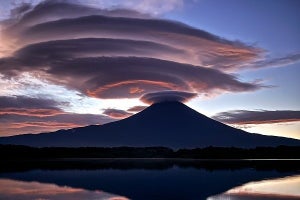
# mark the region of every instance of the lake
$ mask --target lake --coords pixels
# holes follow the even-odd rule
[[[20,161],[3,165],[0,169],[0,199],[27,200],[27,199],[44,200],[48,199],[59,200],[66,199],[117,200],[136,199],[140,200],[179,199],[205,199],[214,200],[227,199],[234,200],[263,199],[300,199],[300,169],[299,161],[295,160],[278,161],[274,160],[239,161],[229,160],[210,161],[206,160],[184,160],[162,159],[69,159],[68,160],[44,161]]]

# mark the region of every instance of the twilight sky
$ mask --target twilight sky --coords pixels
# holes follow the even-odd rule
[[[167,100],[176,100],[181,101],[198,111],[217,120],[250,132],[296,138],[300,139],[300,67],[300,2],[296,0],[253,0],[249,1],[229,0],[225,1],[215,0],[130,0],[126,1],[92,0],[63,1],[59,0],[44,1],[38,0],[2,0],[0,6],[0,136],[14,135],[25,133],[38,133],[94,124],[102,124],[127,117],[143,109],[149,104]]]

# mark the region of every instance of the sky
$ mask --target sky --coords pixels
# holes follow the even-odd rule
[[[246,1],[232,0],[223,1],[219,0],[143,0],[113,1],[103,0],[71,1],[53,0],[49,1],[35,0],[2,0],[0,6],[0,136],[45,132],[95,124],[100,125],[128,117],[154,103],[169,100],[181,101],[199,112],[231,126],[243,129],[249,132],[295,138],[300,139],[300,76],[300,2],[296,0],[251,0]]]

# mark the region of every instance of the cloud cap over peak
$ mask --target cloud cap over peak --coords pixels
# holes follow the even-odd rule
[[[151,104],[163,102],[168,102],[172,101],[181,102],[183,103],[188,101],[192,99],[193,98],[197,97],[197,93],[186,92],[180,91],[160,91],[162,92],[158,92],[148,93],[144,95],[140,98],[141,101],[148,104]]]

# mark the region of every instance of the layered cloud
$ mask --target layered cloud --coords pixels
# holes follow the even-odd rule
[[[83,114],[70,113],[66,112],[59,108],[61,104],[65,104],[53,100],[37,98],[25,97],[26,96],[6,97],[2,96],[0,99],[0,135],[12,135],[22,133],[36,133],[48,131],[54,131],[60,129],[67,129],[76,127],[89,125],[96,124],[102,124],[114,121],[112,118],[103,115]]]
[[[115,17],[100,15],[93,15],[75,18],[69,18],[46,22],[24,28],[24,30],[15,30],[15,26],[9,26],[3,33],[15,33],[14,35],[8,34],[4,34],[6,41],[9,41],[13,35],[14,46],[20,47],[36,43],[58,40],[63,40],[85,38],[101,38],[122,39],[144,41],[156,43],[167,46],[171,48],[180,50],[186,54],[178,58],[177,54],[170,55],[166,58],[170,60],[184,62],[189,64],[198,65],[216,68],[220,70],[233,68],[258,59],[263,50],[246,45],[240,42],[232,41],[227,40],[198,29],[177,22],[150,18],[151,19],[120,17]],[[163,54],[155,56],[163,59],[166,57],[165,53],[170,54],[167,50]],[[17,25],[18,29],[23,26]],[[150,53],[148,57],[153,57]]]
[[[216,92],[238,92],[259,90],[262,86],[257,83],[247,83],[239,81],[235,76],[227,74],[217,70],[203,67],[162,60],[152,58],[136,57],[86,57],[60,61],[50,61],[47,67],[41,63],[32,63],[38,60],[30,60],[27,62],[16,63],[19,61],[3,61],[0,67],[3,73],[8,72],[8,74],[13,73],[17,70],[34,72],[38,71],[47,75],[46,77],[59,84],[64,84],[73,89],[80,91],[86,95],[101,98],[136,98],[146,93],[165,90],[181,90],[195,92],[202,94],[208,94]]]
[[[262,110],[257,111],[239,110],[232,110],[234,111],[222,112],[217,114],[212,118],[214,119],[225,123],[232,124],[240,125],[255,124],[265,124],[280,123],[295,122],[300,121],[300,111],[288,110],[278,110],[274,111]]]
[[[97,8],[93,8],[78,4],[58,1],[44,1],[32,9],[27,5],[23,6],[16,11],[10,20],[3,24],[4,29],[2,32],[3,42],[14,49],[18,49],[31,44],[59,40],[63,40],[60,47],[65,46],[64,40],[87,38],[104,38],[146,41],[167,46],[168,48],[180,50],[173,54],[165,50],[161,53],[151,54],[147,56],[181,62],[215,68],[221,70],[229,71],[247,68],[257,68],[290,64],[290,62],[299,62],[299,53],[297,53],[279,58],[264,59],[264,50],[259,48],[244,44],[238,41],[230,41],[201,30],[177,22],[159,19],[132,10],[120,9],[110,10]],[[119,54],[124,55],[125,51],[111,52],[111,54]],[[185,54],[179,57],[178,52]]]
[[[0,60],[0,72],[9,77],[25,72],[39,73],[42,77],[54,82],[79,91],[86,95],[99,98],[137,98],[147,93],[168,90],[181,90],[208,95],[212,93],[254,91],[261,88],[261,84],[253,83],[246,83],[239,81],[237,77],[221,72],[234,66],[243,65],[248,62],[257,60],[263,50],[235,41],[230,41],[206,32],[178,22],[154,18],[135,11],[121,9],[113,10],[108,10],[97,8],[92,8],[78,4],[56,1],[46,1],[32,8],[27,6],[23,9],[16,11],[12,18],[4,23],[2,34],[4,45],[7,49]]]
[[[44,117],[62,114],[63,112],[59,107],[66,104],[67,103],[59,103],[53,100],[48,99],[44,99],[34,98],[23,96],[16,96],[12,97],[4,96],[0,96],[0,115],[10,114],[21,115],[33,116],[40,117]]]
[[[2,52],[14,52],[19,49],[24,48],[20,52],[35,50],[43,48],[45,58],[49,54],[50,59],[53,54],[50,50],[58,50],[56,56],[60,57],[64,57],[65,53],[70,56],[72,50],[76,51],[74,54],[83,56],[87,54],[102,56],[107,54],[111,56],[119,55],[126,56],[127,52],[131,55],[147,57],[152,57],[200,66],[209,67],[225,71],[238,69],[247,67],[254,68],[287,62],[282,59],[298,61],[300,59],[291,58],[287,57],[277,58],[270,60],[262,60],[263,56],[264,50],[243,43],[238,41],[230,41],[207,32],[178,22],[160,19],[152,17],[134,10],[122,9],[107,9],[91,7],[80,4],[75,4],[70,1],[63,2],[54,0],[55,1],[44,1],[34,7],[27,4],[21,6],[13,10],[11,18],[3,22],[1,34]],[[142,7],[151,7],[156,4],[163,8],[165,3],[160,1],[143,1],[135,2],[129,1],[130,7],[143,11]],[[99,45],[93,45],[96,40],[73,40],[76,39],[88,39],[86,38],[101,39],[108,39],[104,45],[100,41]],[[167,2],[168,7],[172,8],[176,5],[182,4],[176,0]],[[84,48],[87,52],[74,50],[84,42]],[[145,42],[137,47],[131,47],[131,43],[135,44]],[[120,42],[121,47],[119,50],[115,44]],[[164,49],[157,49],[161,46]],[[105,51],[106,47],[110,50]],[[120,41],[116,40],[111,39],[120,39]]]
[[[144,95],[139,99],[143,102],[149,104],[164,102],[173,101],[182,102],[186,102],[193,98],[197,97],[197,93],[193,93],[180,91],[163,91],[161,92],[148,93]]]

